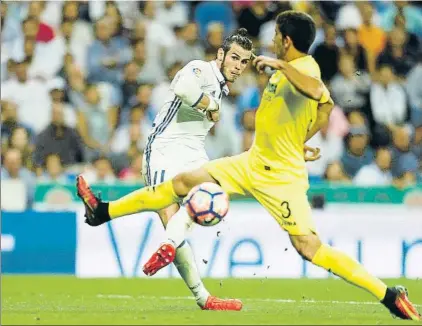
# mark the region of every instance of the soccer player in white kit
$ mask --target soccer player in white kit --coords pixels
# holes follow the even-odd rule
[[[226,82],[234,82],[242,73],[250,61],[252,56],[253,43],[247,36],[247,29],[241,28],[233,34],[225,39],[222,46],[218,50],[216,60],[209,62],[198,60],[191,61],[177,73],[170,86],[171,96],[164,100],[164,104],[154,120],[153,127],[148,139],[144,154],[143,167],[144,178],[146,186],[154,186],[172,178],[179,173],[199,168],[209,160],[205,150],[205,138],[215,122],[219,120],[219,114],[222,96],[230,93]],[[174,204],[158,212],[163,224],[167,226],[166,235],[176,248],[174,263],[185,282],[195,297],[197,303],[203,310],[240,310],[242,306],[241,300],[231,299],[221,299],[210,295],[201,280],[190,245],[184,241],[185,235],[184,223],[193,224],[185,209],[180,209],[180,204]],[[78,178],[78,194],[83,200],[88,211],[94,211],[98,205],[98,201],[93,202],[86,196],[88,187],[82,176]],[[105,223],[101,220],[94,224],[90,218],[86,222],[92,226]],[[151,275],[148,270],[149,261],[144,267],[144,273]]]

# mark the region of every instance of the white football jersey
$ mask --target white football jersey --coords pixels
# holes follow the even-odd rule
[[[153,124],[153,128],[149,136],[146,148],[146,152],[150,151],[154,143],[154,147],[175,142],[185,144],[191,148],[203,149],[206,135],[212,127],[214,123],[208,119],[204,113],[195,108],[196,104],[202,99],[202,94],[192,106],[188,105],[175,95],[174,91],[176,83],[184,82],[182,77],[194,77],[203,94],[213,97],[218,102],[221,109],[221,101],[223,94],[227,95],[229,91],[224,78],[215,61],[208,62],[199,60],[195,60],[190,62],[177,73],[170,86],[171,94],[164,102],[155,119]],[[185,86],[188,88],[192,86]],[[184,85],[178,85],[179,87]]]

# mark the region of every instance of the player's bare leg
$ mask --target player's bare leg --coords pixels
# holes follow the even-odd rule
[[[117,200],[109,202],[103,202],[97,197],[94,194],[81,174],[77,178],[77,193],[85,205],[86,211],[86,222],[92,226],[97,226],[116,218],[145,211],[159,211],[173,204],[177,203],[195,186],[205,182],[216,182],[203,167],[193,171],[179,174],[174,178],[164,182],[156,186],[150,186],[135,191]]]
[[[290,235],[291,242],[300,255],[305,259],[341,277],[347,281],[355,285],[365,289],[374,295],[393,315],[402,319],[421,320],[421,316],[417,311],[413,304],[409,300],[407,296],[407,290],[401,286],[397,286],[389,288],[379,279],[370,274],[365,268],[356,261],[347,255],[327,245],[321,243],[319,237],[315,234],[303,235],[298,236]]]
[[[169,237],[151,257],[145,265],[143,270],[145,274],[151,276],[167,265],[174,261],[174,263],[185,282],[195,297],[198,305],[204,310],[224,310],[239,311],[242,307],[242,301],[235,299],[221,299],[210,295],[201,281],[200,277],[191,247],[184,239],[187,231],[191,226],[193,222],[184,209],[179,209],[179,205],[173,205],[160,211],[159,214],[165,227],[171,226],[175,229],[172,235],[168,233]],[[195,183],[195,181],[185,180],[182,176],[179,182],[184,182]],[[178,185],[186,189],[190,187],[185,184]],[[184,177],[189,178],[189,176]]]

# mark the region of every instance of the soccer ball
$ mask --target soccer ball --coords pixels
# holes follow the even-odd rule
[[[192,218],[194,222],[203,226],[212,226],[218,224],[224,217],[227,214],[229,206],[229,200],[228,196],[220,186],[213,183],[207,182],[199,185],[191,189],[184,201],[184,204],[190,217]]]

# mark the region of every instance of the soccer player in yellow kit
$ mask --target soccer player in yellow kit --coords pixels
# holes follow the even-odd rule
[[[263,94],[256,118],[256,131],[254,143],[249,151],[236,156],[223,158],[209,162],[199,169],[191,172],[179,174],[173,179],[157,186],[140,189],[116,201],[105,203],[96,198],[82,178],[78,178],[78,192],[86,207],[87,224],[98,225],[118,217],[144,211],[157,211],[179,201],[195,186],[204,182],[219,183],[228,194],[253,195],[289,234],[293,246],[303,258],[341,277],[347,281],[370,292],[396,316],[405,319],[421,320],[420,315],[407,297],[407,290],[400,286],[388,288],[385,283],[368,273],[364,267],[347,255],[328,245],[321,243],[311,216],[311,210],[306,194],[309,184],[303,153],[305,144],[328,120],[333,104],[329,92],[320,79],[319,65],[307,53],[315,37],[315,25],[311,17],[304,13],[293,11],[285,11],[277,17],[274,43],[277,59],[262,56],[256,57],[253,63],[260,72],[267,66],[277,71],[272,75]],[[144,270],[150,276],[173,261],[175,250],[171,243],[164,243],[145,265]]]

